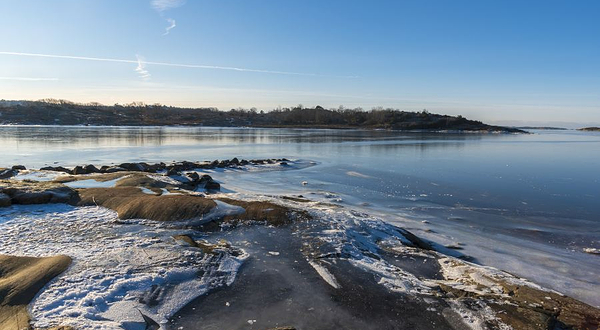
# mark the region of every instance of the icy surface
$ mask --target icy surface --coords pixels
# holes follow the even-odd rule
[[[314,261],[309,261],[309,263],[326,282],[331,286],[336,289],[337,289],[341,288],[336,279],[327,269],[327,268],[320,264]]]
[[[116,179],[107,181],[98,181],[94,179],[90,179],[74,181],[63,183],[67,186],[73,188],[114,188],[117,182],[126,177],[121,177]]]
[[[20,173],[10,179],[17,180],[43,181],[51,181],[61,176],[67,175],[63,172],[47,171],[27,170],[18,172]]]
[[[117,217],[115,212],[99,207],[87,207],[75,208],[64,205],[14,206],[0,210],[0,253],[16,255],[43,256],[65,254],[73,257],[73,263],[68,270],[48,285],[30,305],[34,326],[43,327],[61,324],[83,329],[136,329],[144,324],[139,310],[159,322],[166,322],[167,318],[191,300],[213,288],[232,283],[239,267],[247,255],[239,249],[235,255],[225,250],[213,255],[204,254],[200,250],[181,246],[171,236],[182,231],[166,229],[147,221],[131,221],[126,225],[116,224]]]

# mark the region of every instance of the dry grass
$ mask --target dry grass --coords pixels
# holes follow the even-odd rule
[[[52,279],[67,269],[71,262],[71,258],[62,255],[42,258],[9,256],[5,255],[0,255],[0,329],[5,330],[15,330],[30,329],[29,318],[27,306],[37,293]]]

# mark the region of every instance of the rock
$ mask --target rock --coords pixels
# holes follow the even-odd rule
[[[279,165],[284,166],[289,166],[287,162],[283,161],[282,160],[279,164]]]
[[[106,169],[106,173],[111,173],[127,171],[125,168],[120,167],[116,166],[113,166]]]
[[[192,173],[187,173],[187,176],[191,181],[196,182],[200,181],[200,177],[198,173],[196,172],[190,172]]]
[[[233,158],[230,162],[230,164],[237,165],[241,164],[240,163],[240,162],[237,157],[235,158]]]
[[[187,161],[183,161],[181,164],[184,170],[191,170],[195,168],[196,168],[197,165],[195,163]]]
[[[48,167],[44,167],[40,168],[40,170],[45,171],[50,171],[63,172],[68,174],[72,174],[72,170],[65,168],[61,166],[54,167],[50,166],[46,166]]]
[[[146,170],[147,166],[147,164],[143,163],[123,163],[118,166],[129,171],[138,171],[142,172]]]
[[[13,329],[31,329],[30,320],[28,313],[28,305],[34,298],[39,291],[51,280],[67,269],[72,260],[69,256],[60,255],[56,256],[39,258],[18,256],[0,255],[0,293],[0,329],[6,330]]]
[[[188,235],[174,235],[173,238],[178,241],[181,241],[187,244],[192,247],[198,247],[198,244]]]
[[[101,171],[93,165],[91,164],[84,166],[85,171],[89,174],[90,173],[100,173]]]
[[[213,181],[213,178],[209,175],[205,174],[200,178],[199,182],[201,183],[205,183],[209,181]]]
[[[216,191],[220,190],[220,185],[218,182],[211,180],[206,182],[204,188],[207,190]]]
[[[22,165],[15,165],[11,167],[13,168],[11,169],[16,170],[26,170],[26,167]]]
[[[72,170],[72,174],[74,175],[78,175],[87,174],[88,172],[81,166],[77,166]]]
[[[12,177],[18,174],[18,171],[13,169],[7,169],[3,170],[0,170],[0,179],[7,179]]]
[[[61,184],[42,182],[33,182],[19,181],[10,185],[9,187],[1,188],[0,193],[10,196],[12,204],[35,204],[58,203],[76,203],[78,200],[78,193],[74,190]]]
[[[182,174],[175,168],[171,168],[167,171],[166,175],[169,176],[178,176]]]
[[[144,193],[137,187],[115,187],[113,188],[95,188],[83,189],[79,191],[81,199],[77,205],[86,206],[91,206],[96,205],[105,207],[113,210],[117,212],[120,219],[148,219],[158,221],[169,221],[192,220],[200,219],[206,214],[216,207],[216,203],[210,199],[191,195],[177,195],[157,196]]]
[[[52,198],[52,194],[47,191],[42,191],[38,192],[34,191],[19,191],[14,194],[12,201],[15,204],[22,204],[26,205],[31,204],[45,204],[49,203]]]
[[[159,171],[163,170],[167,167],[166,166],[165,164],[161,162],[161,163],[150,165],[147,168],[147,172],[154,173],[158,172]]]
[[[0,207],[6,207],[11,206],[12,202],[11,201],[11,197],[4,193],[0,193]]]

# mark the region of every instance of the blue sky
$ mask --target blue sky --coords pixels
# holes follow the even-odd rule
[[[161,0],[0,0],[0,99],[62,98],[81,102],[96,101],[108,104],[138,101],[184,106],[251,107],[266,109],[297,104],[370,108],[376,106],[454,114],[498,123],[568,123],[599,124],[600,118],[600,1],[339,1],[245,0],[241,1]],[[66,57],[29,56],[25,54],[57,55]]]

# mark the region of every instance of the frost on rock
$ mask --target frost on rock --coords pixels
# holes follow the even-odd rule
[[[0,253],[16,255],[43,256],[65,254],[73,258],[72,266],[43,290],[29,306],[34,327],[67,325],[83,329],[109,329],[136,328],[143,324],[142,312],[158,322],[163,323],[175,312],[196,297],[214,288],[232,283],[240,266],[247,255],[244,251],[232,247],[216,249],[211,254],[176,244],[172,238],[175,230],[160,228],[147,221],[141,222],[130,221],[126,226],[117,224],[117,213],[101,207],[85,207],[75,208],[65,205],[35,205],[31,206],[16,206],[0,210]]]
[[[412,274],[384,260],[380,255],[381,245],[402,246],[412,244],[397,227],[386,223],[381,220],[365,214],[358,214],[352,211],[338,210],[313,209],[313,217],[321,220],[324,228],[315,231],[311,234],[312,238],[320,242],[311,245],[319,246],[319,250],[309,252],[311,257],[316,259],[337,258],[345,259],[354,266],[372,273],[378,277],[378,282],[393,292],[430,294],[430,286]],[[314,267],[320,275],[325,278],[321,269]]]
[[[452,288],[481,295],[492,295],[504,297],[509,297],[505,292],[505,286],[508,284],[512,285],[527,286],[539,290],[547,290],[525,279],[518,278],[495,268],[472,264],[468,262],[448,257],[438,259],[445,280],[437,281]]]

